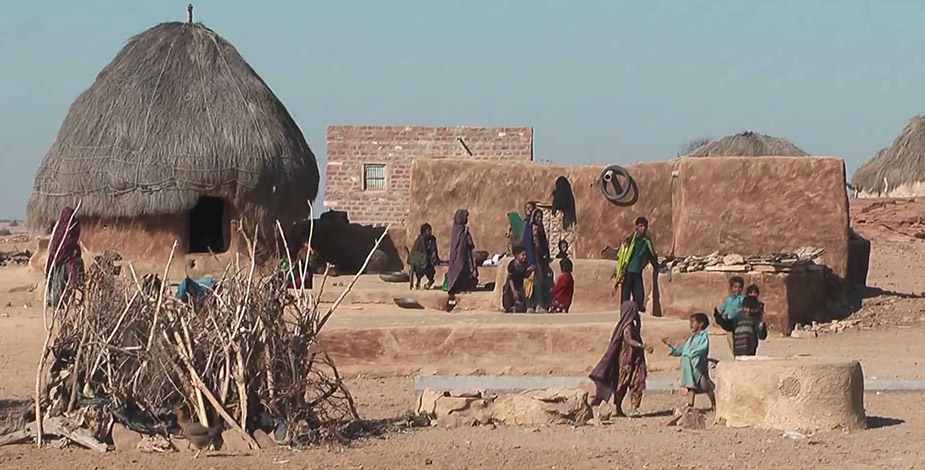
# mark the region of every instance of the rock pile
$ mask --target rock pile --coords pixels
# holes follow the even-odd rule
[[[32,254],[28,249],[23,251],[18,251],[6,252],[0,251],[0,267],[8,265],[23,265],[28,263],[32,256]]]
[[[579,425],[587,423],[592,417],[592,410],[588,403],[588,391],[580,389],[554,389],[497,395],[485,392],[451,391],[439,391],[428,389],[421,394],[417,413],[431,417],[434,425],[448,427],[487,425],[495,424],[519,426],[541,426],[557,424],[568,424]]]
[[[851,201],[850,212],[853,225],[863,233],[874,235],[877,230],[885,230],[892,233],[925,240],[925,201],[918,199],[903,199],[875,200],[855,199]]]
[[[780,253],[767,256],[746,256],[735,254],[721,255],[717,252],[704,256],[690,256],[683,258],[676,258],[665,261],[666,267],[683,273],[701,271],[736,272],[792,272],[813,269],[818,266],[814,262],[825,253],[825,249],[812,247],[804,247],[794,252],[788,253]]]

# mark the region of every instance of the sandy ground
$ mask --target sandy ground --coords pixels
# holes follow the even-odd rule
[[[643,403],[644,417],[598,427],[416,429],[353,442],[348,446],[319,447],[306,451],[270,450],[245,454],[224,453],[194,460],[188,453],[153,455],[130,451],[101,455],[76,448],[35,450],[32,446],[0,447],[0,468],[45,469],[67,465],[80,469],[181,467],[189,469],[308,468],[367,469],[380,468],[761,468],[925,468],[925,452],[917,440],[925,431],[925,408],[918,406],[925,394],[868,394],[864,400],[872,429],[850,433],[828,432],[797,440],[782,437],[781,432],[710,427],[703,431],[682,431],[664,426],[665,414],[680,402],[680,397],[668,394],[648,394]],[[869,284],[883,291],[865,300],[855,318],[863,319],[858,327],[841,333],[825,333],[810,339],[772,338],[760,346],[762,355],[813,354],[861,359],[867,378],[925,379],[925,304],[921,280],[925,274],[925,241],[872,226],[860,231],[873,242]],[[0,400],[28,399],[34,381],[35,363],[43,336],[40,301],[30,289],[40,281],[37,274],[23,267],[0,267]],[[340,311],[332,327],[393,327],[402,325],[477,324],[510,325],[538,323],[607,321],[606,313],[556,318],[512,317],[475,312],[451,316],[433,313],[410,313],[386,306],[367,306]],[[416,406],[411,376],[372,378],[361,374],[348,380],[364,418],[390,418],[411,410]],[[550,374],[585,372],[590,364],[570,364],[567,357]],[[720,359],[729,358],[724,342],[716,341],[711,355]],[[673,377],[674,369],[657,372]]]

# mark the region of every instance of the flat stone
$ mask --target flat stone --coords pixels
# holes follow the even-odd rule
[[[278,447],[279,445],[276,441],[271,438],[267,433],[259,429],[253,432],[253,439],[257,442],[261,449],[270,449]]]
[[[242,435],[237,430],[229,429],[222,432],[222,439],[223,443],[222,450],[233,452],[246,452],[251,450],[249,445]]]
[[[743,256],[738,254],[728,254],[723,259],[723,263],[727,265],[737,265],[744,264],[745,260]]]
[[[423,415],[434,416],[436,411],[436,403],[439,398],[445,396],[445,392],[427,388],[423,390],[418,402],[418,406],[417,413]]]
[[[115,450],[118,451],[133,450],[137,449],[140,442],[144,439],[143,435],[130,429],[119,423],[114,423],[112,429],[111,436]]]

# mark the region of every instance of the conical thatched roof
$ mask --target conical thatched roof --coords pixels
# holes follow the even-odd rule
[[[746,131],[710,142],[696,149],[687,155],[692,157],[725,156],[807,156],[810,155],[787,140],[750,131]]]
[[[319,179],[317,163],[302,134],[282,103],[230,43],[199,23],[163,23],[133,37],[84,92],[73,102],[56,138],[37,171],[28,209],[29,222],[39,227],[53,223],[64,206],[81,202],[81,215],[114,218],[183,213],[194,206],[201,195],[227,198],[243,218],[260,220],[265,217],[288,219],[307,214],[307,202],[316,196]]]
[[[905,184],[911,184],[919,182],[925,182],[925,116],[916,116],[911,119],[902,132],[893,142],[890,146],[881,150],[870,160],[856,170],[852,179],[852,185],[866,193],[884,193]]]

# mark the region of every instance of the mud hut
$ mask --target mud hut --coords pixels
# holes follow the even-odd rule
[[[190,11],[190,21],[159,24],[132,38],[71,106],[55,140],[38,168],[27,210],[29,223],[34,229],[48,231],[63,207],[81,204],[82,240],[91,250],[116,249],[131,257],[165,256],[176,239],[179,253],[239,251],[242,246],[237,226],[246,227],[249,234],[259,225],[264,237],[271,236],[276,219],[286,224],[308,216],[307,202],[315,199],[319,178],[316,160],[302,133],[282,103],[231,44],[201,23],[193,23]]]
[[[808,156],[809,154],[787,140],[750,131],[746,131],[714,140],[695,149],[685,156],[695,157],[740,156]]]
[[[925,195],[925,116],[914,116],[890,146],[880,150],[874,157],[856,170],[851,182],[860,197],[908,197]]]

